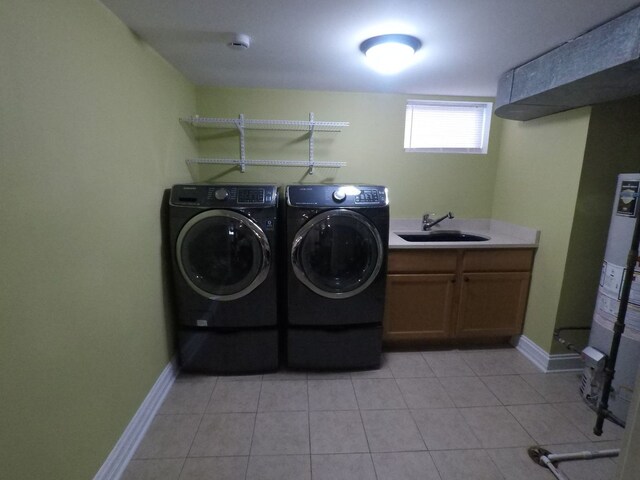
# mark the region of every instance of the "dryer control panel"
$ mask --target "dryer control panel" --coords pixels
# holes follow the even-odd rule
[[[388,192],[387,188],[383,186],[363,185],[289,185],[286,190],[287,202],[289,206],[300,207],[371,207],[384,206],[388,205]]]
[[[173,186],[171,190],[170,204],[174,206],[184,206],[210,208],[215,207],[250,207],[254,208],[275,206],[277,199],[277,185],[251,185],[183,184]]]

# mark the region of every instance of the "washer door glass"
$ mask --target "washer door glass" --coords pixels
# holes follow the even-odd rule
[[[327,298],[347,298],[356,295],[369,286],[377,276],[382,265],[384,252],[383,245],[379,234],[373,225],[363,216],[353,211],[340,209],[325,212],[313,218],[298,231],[293,242],[291,256],[294,272],[298,279],[313,291]]]
[[[264,232],[250,219],[233,211],[219,210],[209,210],[197,215],[187,222],[178,236],[177,245],[177,261],[184,279],[196,292],[210,299],[223,300],[233,300],[248,294],[266,279],[270,263],[270,248]]]

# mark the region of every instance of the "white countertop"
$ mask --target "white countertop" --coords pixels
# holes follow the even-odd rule
[[[539,242],[540,232],[534,229],[491,219],[459,219],[455,218],[445,220],[431,229],[432,232],[451,230],[456,230],[465,233],[489,237],[488,241],[452,242],[411,242],[403,240],[395,233],[423,233],[421,219],[390,219],[389,249],[404,249],[427,248],[431,249],[510,248],[537,248]]]

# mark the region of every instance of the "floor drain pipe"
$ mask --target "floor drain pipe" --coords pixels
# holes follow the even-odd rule
[[[544,448],[537,446],[533,446],[528,449],[528,453],[531,459],[539,465],[548,468],[558,480],[571,480],[558,469],[556,464],[564,461],[585,460],[616,457],[620,455],[620,449],[610,449],[598,451],[585,451],[561,454],[554,454]]]

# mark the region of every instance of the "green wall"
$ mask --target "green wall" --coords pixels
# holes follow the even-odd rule
[[[524,334],[547,352],[551,351],[552,341],[574,217],[590,116],[590,108],[584,108],[525,122],[507,121],[503,122],[498,165],[493,202],[493,218],[541,230],[540,246],[536,255],[525,323]]]
[[[190,181],[182,160],[196,151],[177,120],[195,109],[195,89],[98,2],[91,0],[3,0],[0,4],[0,106],[0,191],[3,195],[0,210],[0,386],[0,477],[10,479],[88,479],[97,472],[172,354],[163,302],[160,254],[160,205],[164,187],[178,181]]]
[[[316,133],[315,138],[315,160],[320,161],[345,161],[348,166],[338,169],[316,169],[315,175],[308,175],[305,168],[249,166],[243,175],[237,167],[219,165],[191,166],[194,181],[238,181],[286,183],[354,182],[383,184],[389,187],[392,217],[419,217],[425,212],[452,212],[460,218],[488,218],[491,214],[493,190],[502,121],[493,117],[488,155],[405,153],[403,146],[406,99],[427,97],[384,94],[255,89],[197,88],[198,115],[236,118],[241,112],[245,118],[307,120],[311,111],[317,121],[348,121],[351,125],[338,133]],[[308,159],[308,142],[305,132],[246,131],[247,159]],[[238,136],[236,132],[210,129],[195,132],[199,138],[200,155],[205,157],[239,158]]]
[[[591,323],[607,237],[618,173],[638,172],[640,168],[640,137],[637,130],[640,125],[640,96],[631,99],[594,106],[592,109],[579,188],[557,318],[556,326],[589,326]],[[565,333],[569,338],[577,342],[586,342],[585,335]]]

